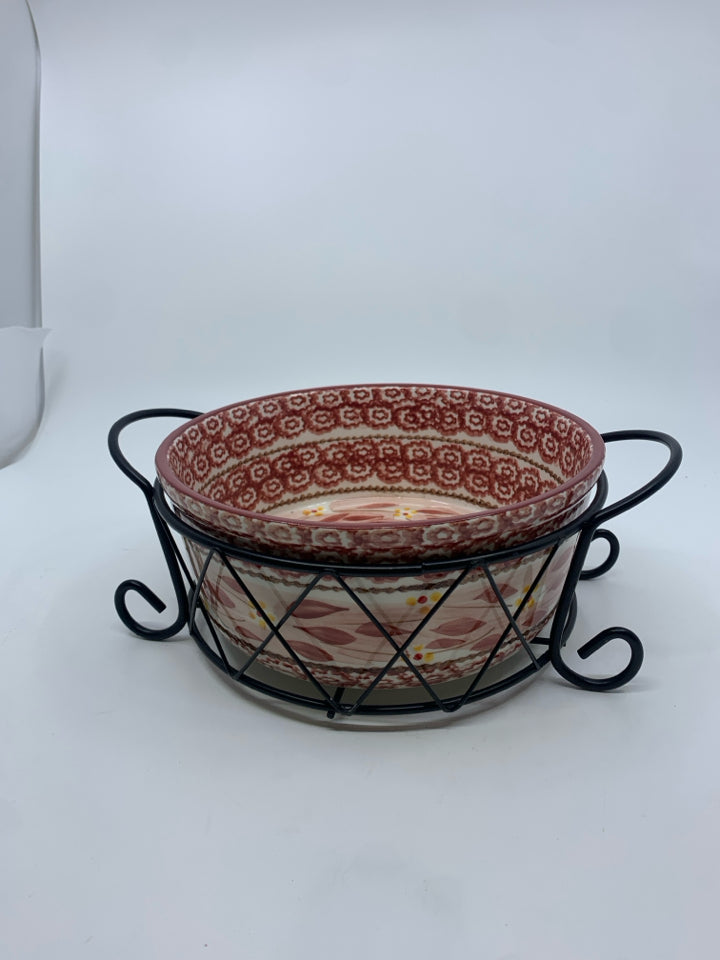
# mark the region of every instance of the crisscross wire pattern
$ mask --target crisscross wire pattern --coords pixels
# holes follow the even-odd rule
[[[471,702],[484,698],[540,670],[549,661],[548,640],[529,636],[523,618],[565,540],[559,540],[540,551],[533,578],[513,601],[512,610],[497,576],[497,565],[486,560],[470,560],[444,572],[443,587],[435,602],[401,637],[369,604],[358,584],[365,580],[336,566],[308,572],[295,586],[293,594],[284,593],[285,608],[274,618],[258,595],[257,567],[221,548],[186,539],[195,575],[189,603],[191,632],[203,650],[233,680],[285,699],[326,710],[330,716],[382,712],[416,712],[434,709],[450,713]],[[325,604],[315,598],[322,588],[346,599],[368,632],[376,636],[382,650],[372,670],[363,670],[361,684],[328,681],[327,671],[300,654],[307,646],[298,640],[294,615],[310,604]],[[410,653],[466,583],[485,584],[499,617],[492,641],[476,658],[474,667],[455,678],[434,681]],[[233,605],[227,583],[234,583],[245,604],[255,612],[255,621],[263,627],[263,635],[246,644],[218,605],[218,588],[213,586],[211,571],[215,571],[214,582],[225,585],[219,599]],[[487,683],[494,667],[516,651],[524,653],[511,673]],[[400,671],[404,689],[412,687],[416,695],[399,703],[393,700],[392,677]],[[543,624],[552,619],[545,614]]]

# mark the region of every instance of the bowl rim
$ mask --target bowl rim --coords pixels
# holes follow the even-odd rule
[[[200,414],[182,424],[166,436],[156,451],[155,464],[157,475],[170,489],[204,505],[231,515],[272,524],[281,523],[307,530],[331,529],[357,532],[370,529],[418,529],[442,525],[463,523],[480,518],[492,518],[508,511],[534,505],[561,494],[602,470],[606,449],[604,441],[599,431],[584,419],[561,407],[517,394],[487,388],[397,381],[391,382],[344,384],[290,389],[233,402]],[[329,390],[347,390],[367,388],[412,387],[448,391],[455,390],[489,394],[493,396],[524,402],[565,416],[587,433],[593,446],[590,459],[583,469],[559,486],[531,498],[500,507],[447,516],[432,520],[400,520],[324,523],[249,510],[224,503],[197,492],[180,480],[170,466],[168,456],[170,448],[177,438],[190,428],[213,416],[217,416],[239,406],[299,394],[311,394]]]

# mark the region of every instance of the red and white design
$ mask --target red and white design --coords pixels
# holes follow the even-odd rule
[[[171,433],[158,450],[155,466],[164,489],[183,517],[225,540],[263,553],[324,561],[370,563],[476,554],[527,541],[559,527],[574,515],[597,480],[605,458],[601,435],[585,422],[557,408],[508,394],[454,387],[388,384],[322,388],[274,395],[229,406],[198,417]]]
[[[293,654],[273,635],[257,659],[258,664],[306,680],[307,676],[299,660],[321,684],[366,688],[397,653],[385,636],[333,577],[327,576],[285,617],[313,576],[234,559],[228,568],[216,555],[210,560],[201,593],[202,601],[225,647],[251,655],[268,637],[277,623]],[[522,643],[512,628],[490,581],[481,570],[474,570],[444,601],[444,596],[461,571],[426,574],[422,576],[346,577],[348,584],[399,647],[407,643],[405,655],[431,685],[470,676],[479,671],[504,633],[508,634],[492,661],[499,662],[519,649]],[[490,570],[500,595],[529,642],[549,623],[559,600],[576,541],[574,537],[560,547],[520,611],[523,600],[548,557],[549,549],[492,566]],[[378,685],[385,689],[417,686],[420,680],[400,656]],[[193,542],[187,544],[195,573],[202,571],[208,551]],[[417,630],[427,614],[432,614],[421,630]]]

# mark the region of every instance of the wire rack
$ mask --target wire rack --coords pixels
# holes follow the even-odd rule
[[[662,444],[668,451],[667,463],[650,481],[617,502],[607,505],[608,483],[605,473],[599,477],[591,502],[580,516],[559,530],[528,543],[477,556],[409,564],[354,565],[303,561],[271,556],[236,547],[186,523],[170,506],[158,481],[152,483],[127,460],[120,447],[121,432],[140,420],[196,417],[198,411],[158,407],[131,413],[117,421],[109,431],[108,446],[115,464],[144,494],[172,582],[177,608],[175,619],[165,627],[148,627],[137,620],[127,608],[128,595],[137,594],[159,614],[167,606],[145,583],[130,578],[117,586],[114,606],[125,627],[147,640],[165,641],[187,629],[204,655],[226,678],[246,689],[307,710],[322,711],[329,718],[396,716],[434,712],[453,714],[471,704],[498,695],[531,679],[549,663],[562,678],[584,690],[602,691],[620,687],[636,676],[643,662],[643,646],[637,634],[622,626],[607,627],[579,647],[578,656],[585,661],[612,640],[626,643],[630,655],[625,667],[610,676],[598,677],[579,672],[567,664],[563,654],[577,617],[576,591],[579,581],[597,578],[612,568],[619,556],[619,539],[603,525],[656,493],[677,472],[683,455],[679,443],[668,434],[644,429],[603,433],[604,442],[643,441]],[[329,682],[316,663],[298,653],[298,645],[286,636],[295,611],[328,586],[341,593],[383,642],[388,653],[383,663],[359,684]],[[466,676],[436,682],[412,657],[412,645],[430,625],[439,608],[472,578],[482,578],[501,613],[502,627],[482,663]],[[406,637],[398,638],[367,604],[358,585],[374,577],[390,583],[442,574],[442,596]],[[266,632],[262,640],[250,646],[238,642],[210,604],[209,570],[222,570],[253,607]],[[559,598],[540,635],[529,635],[522,620],[542,579],[562,549],[570,552]],[[255,596],[253,579],[245,573],[249,567],[299,577],[301,585],[280,615],[271,619]],[[498,568],[535,557],[535,575],[511,609],[498,582]],[[591,544],[602,539],[609,550],[604,560],[593,568],[585,566]],[[410,681],[398,689],[389,682],[399,668]],[[272,647],[282,652],[282,658],[270,654]]]

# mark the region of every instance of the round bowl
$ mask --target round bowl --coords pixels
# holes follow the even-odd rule
[[[562,525],[594,486],[603,468],[605,449],[600,434],[583,420],[554,406],[508,394],[477,389],[429,385],[380,384],[330,387],[281,393],[230,405],[195,418],[171,433],[157,450],[156,469],[161,485],[183,519],[232,544],[273,556],[334,562],[373,563],[467,556],[526,542]]]

